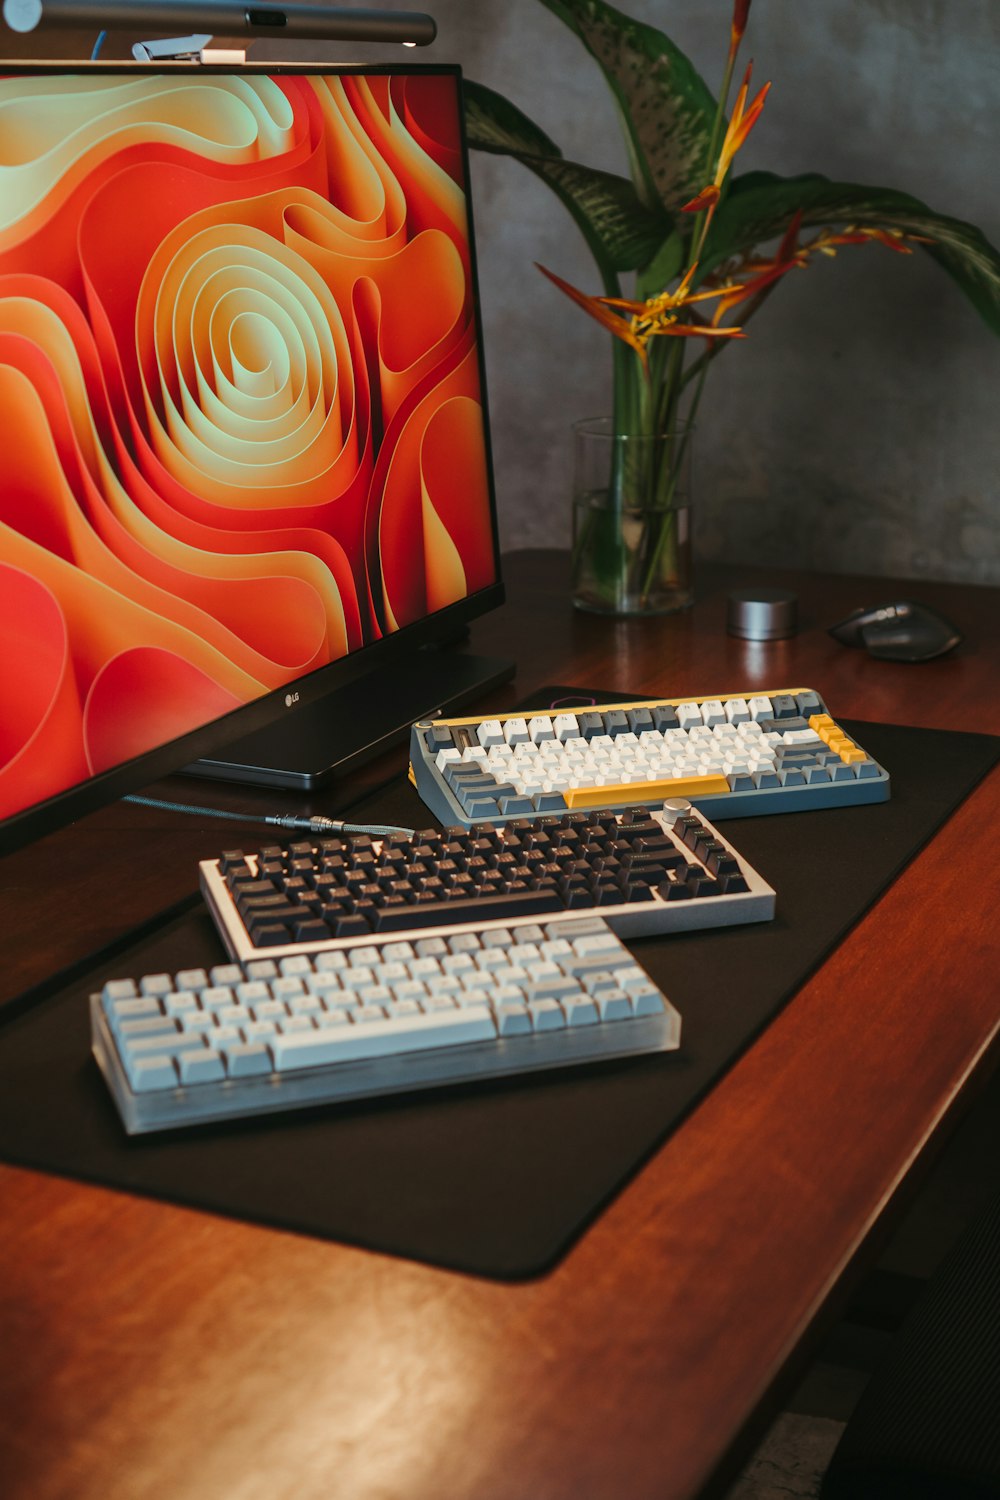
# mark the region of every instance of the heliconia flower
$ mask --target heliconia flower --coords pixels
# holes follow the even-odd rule
[[[694,199],[682,206],[683,212],[700,212],[705,209],[713,211],[720,198],[723,184],[735,156],[744,143],[760,115],[770,86],[769,82],[763,86],[748,109],[746,105],[753,63],[748,66],[734,105],[721,148],[713,182],[701,190]]]
[[[928,237],[911,234],[897,228],[889,228],[878,226],[861,226],[849,225],[841,232],[825,231],[805,249],[808,254],[814,251],[833,256],[836,252],[834,247],[849,244],[859,244],[875,241],[900,254],[913,254],[909,243],[933,243]]]
[[[729,54],[730,60],[734,59],[738,50],[747,25],[751,0],[735,0],[731,29],[730,53]]]
[[[691,267],[675,291],[665,291],[646,301],[591,296],[582,292],[545,267],[535,263],[544,275],[609,331],[626,342],[638,355],[644,368],[648,368],[646,345],[651,337],[658,335],[701,337],[708,339],[743,337],[742,330],[732,327],[723,329],[703,321],[679,322],[679,312],[695,303],[722,295],[729,290],[729,285],[693,292],[689,288],[697,267]]]
[[[693,292],[689,290],[698,265],[692,265],[674,291],[666,290],[644,301],[610,298],[598,299],[607,306],[619,308],[630,315],[632,332],[644,343],[655,334],[693,335],[698,334],[707,337],[742,336],[741,330],[734,328],[723,330],[712,324],[697,321],[693,324],[680,324],[677,320],[679,310],[700,302],[724,296],[730,288],[729,283]]]
[[[824,228],[811,242],[799,245],[798,240],[802,214],[799,210],[790,223],[777,252],[772,259],[760,261],[749,259],[731,273],[713,314],[713,323],[717,323],[733,308],[752,299],[792,269],[807,267],[811,256],[818,253],[830,257],[836,256],[838,246],[879,242],[898,253],[911,254],[912,250],[907,242],[930,243],[925,237],[909,234],[899,229],[876,226],[849,226],[839,232]]]
[[[645,366],[646,360],[645,347],[632,332],[630,323],[620,315],[610,310],[602,299],[585,294],[536,261],[536,267],[574,302],[616,336],[621,338],[633,348],[640,357]]]
[[[800,209],[793,217],[772,260],[761,262],[748,262],[743,268],[743,273],[748,275],[748,279],[734,284],[724,291],[713,314],[713,323],[718,323],[725,314],[735,306],[750,299],[770,286],[792,268],[806,265],[797,244],[802,215]]]

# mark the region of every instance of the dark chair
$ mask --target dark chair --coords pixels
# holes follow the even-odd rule
[[[846,1427],[821,1486],[820,1500],[996,1500],[1000,1495],[1000,1200],[998,1196],[969,1226],[934,1275],[892,1341],[884,1361],[874,1373]]]

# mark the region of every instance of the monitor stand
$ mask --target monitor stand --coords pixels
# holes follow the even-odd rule
[[[302,706],[278,722],[227,744],[221,757],[203,759],[184,768],[186,774],[234,782],[295,790],[315,790],[334,776],[408,738],[411,724],[418,719],[439,717],[457,711],[489,689],[514,676],[514,662],[432,646],[394,660]]]

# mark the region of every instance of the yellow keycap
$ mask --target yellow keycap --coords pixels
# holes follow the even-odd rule
[[[866,759],[867,757],[865,752],[853,744],[849,744],[842,747],[838,752],[842,760],[847,764],[852,764]]]
[[[566,790],[563,794],[568,808],[629,806],[647,803],[662,802],[671,797],[692,797],[709,794],[728,793],[730,789],[726,777],[721,775],[705,775],[687,778],[573,789]]]
[[[834,726],[834,722],[829,714],[818,714],[810,717],[808,721],[809,727],[821,735],[824,728]]]

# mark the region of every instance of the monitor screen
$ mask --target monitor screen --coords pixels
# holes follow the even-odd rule
[[[448,67],[223,69],[171,66],[18,68],[0,79],[0,841],[9,845],[179,766],[321,691],[340,665],[356,674],[404,638],[422,641],[500,601],[498,565],[458,70]]]

